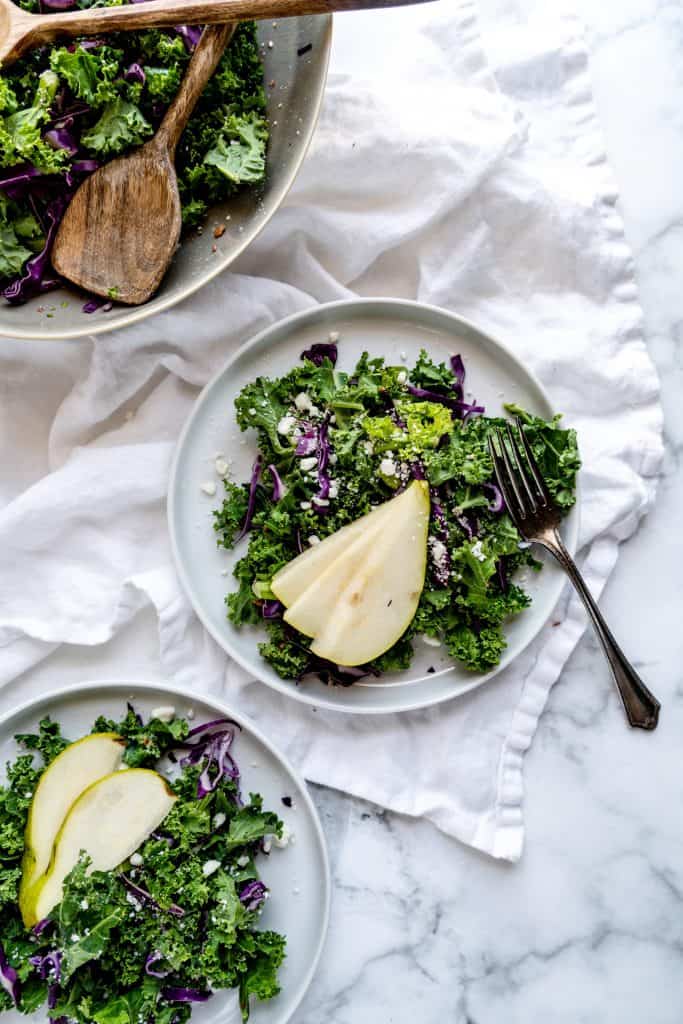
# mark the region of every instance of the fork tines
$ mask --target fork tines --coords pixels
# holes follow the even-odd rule
[[[519,417],[515,417],[516,432],[518,440],[510,424],[506,424],[505,430],[498,428],[488,442],[497,481],[513,521],[526,520],[542,510],[553,508],[553,502],[523,429],[523,425]]]

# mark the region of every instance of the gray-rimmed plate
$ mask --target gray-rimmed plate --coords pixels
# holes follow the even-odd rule
[[[285,1024],[290,1020],[309,986],[323,950],[329,916],[331,881],[326,847],[318,815],[304,783],[287,761],[247,719],[212,697],[192,693],[173,687],[141,681],[83,683],[39,698],[17,708],[0,718],[0,776],[6,762],[15,758],[20,751],[12,736],[17,733],[36,732],[40,719],[47,715],[62,724],[65,736],[76,738],[89,732],[95,719],[101,714],[114,718],[123,717],[129,700],[145,718],[158,706],[175,706],[178,715],[193,711],[195,725],[227,715],[243,727],[234,743],[234,753],[241,770],[243,791],[262,793],[265,806],[279,813],[297,840],[261,859],[260,871],[272,893],[261,918],[261,927],[278,930],[287,936],[287,957],[280,973],[282,992],[270,1002],[254,1002],[250,1020],[254,1024]],[[241,1020],[236,993],[224,991],[193,1011],[192,1024],[238,1024]],[[8,1024],[19,1024],[27,1018],[13,1011],[5,1015]],[[48,1015],[40,1010],[28,1019],[43,1023]],[[292,810],[282,805],[282,796],[293,797]]]
[[[110,312],[82,313],[87,296],[77,290],[66,287],[46,294],[18,307],[9,307],[0,299],[0,336],[22,339],[56,340],[96,334],[124,327],[168,308],[190,295],[226,268],[256,237],[276,211],[290,189],[308,149],[318,118],[324,92],[332,38],[332,15],[320,15],[263,22],[258,26],[263,55],[271,137],[269,143],[267,180],[262,188],[242,191],[238,196],[211,208],[203,234],[192,233],[184,240],[157,294],[147,303],[138,307],[115,306]],[[220,222],[226,229],[221,238],[214,239],[213,227]]]
[[[259,375],[278,376],[298,363],[302,351],[314,342],[326,340],[331,330],[339,332],[339,368],[349,370],[363,351],[413,366],[422,347],[440,361],[460,351],[467,370],[467,387],[491,414],[501,414],[503,403],[513,401],[546,418],[554,412],[540,383],[505,346],[466,320],[444,310],[407,301],[384,299],[360,299],[328,304],[297,314],[265,330],[235,353],[202,392],[181,435],[172,468],[168,500],[168,518],[173,552],[180,579],[201,621],[220,645],[256,678],[293,698],[318,706],[355,713],[382,713],[420,708],[451,699],[485,683],[513,661],[536,636],[554,609],[566,580],[559,567],[548,561],[540,574],[527,574],[524,584],[534,603],[507,626],[508,647],[498,667],[489,673],[475,675],[451,663],[445,650],[417,640],[412,668],[348,688],[329,687],[312,677],[298,685],[281,679],[258,655],[257,645],[264,632],[258,627],[236,629],[225,617],[224,595],[235,586],[230,572],[245,550],[246,540],[231,553],[217,548],[210,515],[221,501],[202,492],[202,483],[215,477],[213,467],[215,452],[224,452],[232,461],[235,480],[248,480],[256,451],[255,436],[238,431],[232,406],[239,389]],[[578,515],[575,509],[565,522],[563,534],[570,552],[575,552],[578,534]]]

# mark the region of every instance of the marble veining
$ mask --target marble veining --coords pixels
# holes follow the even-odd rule
[[[619,184],[628,238],[634,250],[648,343],[662,377],[667,449],[665,475],[655,507],[623,551],[602,603],[609,621],[663,704],[660,728],[653,736],[628,731],[594,636],[588,632],[553,691],[525,766],[527,843],[523,859],[516,867],[493,861],[445,837],[424,821],[408,821],[340,794],[313,787],[330,845],[335,887],[330,935],[320,970],[295,1019],[295,1024],[600,1024],[680,1024],[683,1019],[683,775],[680,762],[683,729],[681,528],[683,427],[683,304],[680,299],[683,238],[683,7],[678,0],[575,0],[575,8],[586,21],[594,87],[609,156]],[[111,642],[95,649],[58,650],[24,680],[9,684],[2,697],[9,702],[16,687],[24,699],[68,679],[119,675],[127,647],[136,651],[136,675],[159,676],[155,616],[145,609]],[[52,380],[55,401],[71,387],[72,357],[64,345],[63,378]],[[38,388],[39,366],[28,372],[17,355],[16,380],[31,393]],[[338,46],[352,46],[352,30],[339,28]],[[26,465],[27,480],[45,468]],[[530,9],[542,6],[540,0],[527,0]]]

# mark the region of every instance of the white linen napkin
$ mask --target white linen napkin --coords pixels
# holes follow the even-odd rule
[[[411,296],[461,312],[498,335],[537,373],[579,434],[584,462],[581,499],[583,567],[591,589],[598,596],[617,558],[618,542],[628,538],[653,499],[662,451],[657,379],[643,342],[633,271],[593,110],[585,54],[572,21],[520,26],[514,1],[488,0],[497,79],[487,65],[472,3],[452,1],[411,11],[372,75],[369,50],[367,80],[346,74],[348,46],[338,48],[316,141],[288,200],[236,267],[177,308],[125,331],[70,345],[0,343],[0,455],[3,464],[0,521],[0,684],[15,679],[62,643],[96,645],[114,635],[149,601],[158,610],[161,659],[173,682],[219,694],[251,715],[312,781],[342,789],[405,814],[426,816],[441,829],[494,856],[516,860],[523,849],[522,762],[548,695],[585,626],[577,601],[565,597],[538,641],[494,682],[449,704],[420,713],[362,718],[303,707],[246,678],[203,632],[180,590],[169,558],[164,501],[173,442],[201,387],[235,347],[269,323],[313,303],[358,294]],[[505,24],[504,47],[496,26]]]

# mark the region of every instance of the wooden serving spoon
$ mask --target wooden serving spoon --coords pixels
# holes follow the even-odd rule
[[[51,261],[58,273],[88,291],[131,305],[144,303],[157,288],[177,247],[181,229],[181,207],[174,158],[176,146],[193,110],[236,28],[234,24],[208,26],[203,32],[178,91],[154,137],[143,146],[99,168],[80,186],[68,207],[55,240]]]
[[[45,15],[27,13],[10,0],[0,0],[0,64],[6,66],[30,49],[53,42],[58,37],[94,36],[101,33],[169,27],[184,22],[192,24],[212,24],[251,19],[257,20],[401,6],[427,2],[432,0],[149,0],[112,7],[84,9]]]

